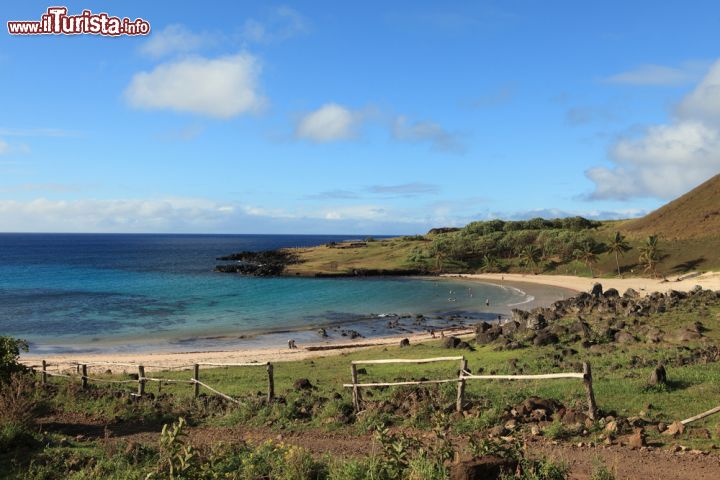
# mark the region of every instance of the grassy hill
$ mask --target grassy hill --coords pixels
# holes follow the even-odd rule
[[[694,189],[642,218],[626,221],[619,225],[620,230],[634,237],[644,236],[656,234],[667,240],[692,239],[720,236],[720,174],[713,177]]]

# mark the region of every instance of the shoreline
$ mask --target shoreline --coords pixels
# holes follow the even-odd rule
[[[20,362],[29,365],[36,365],[44,360],[51,364],[69,367],[82,362],[87,363],[90,371],[104,370],[115,364],[123,364],[127,367],[134,365],[143,365],[149,371],[183,367],[192,368],[193,363],[242,363],[246,362],[271,363],[317,358],[374,348],[382,346],[399,345],[401,340],[407,338],[411,344],[428,342],[441,339],[439,331],[434,338],[428,332],[393,335],[372,338],[362,338],[352,342],[329,342],[303,345],[295,349],[273,347],[238,350],[198,351],[149,353],[145,352],[137,354],[123,353],[95,353],[82,355],[66,354],[51,354],[47,355],[21,354]],[[466,336],[475,334],[474,328],[468,327],[442,329],[446,336]]]
[[[353,340],[344,337],[327,340],[299,341],[298,348],[291,350],[285,346],[259,345],[233,346],[215,350],[208,348],[181,351],[91,352],[84,353],[78,352],[38,353],[21,354],[21,362],[37,364],[44,360],[54,364],[61,363],[68,365],[72,363],[106,363],[113,362],[145,365],[147,369],[172,368],[200,363],[267,362],[279,362],[321,357],[383,346],[399,345],[401,339],[408,338],[412,344],[439,340],[441,331],[448,335],[474,335],[474,326],[466,324],[443,327],[435,327],[436,339],[428,331],[408,332],[391,332],[374,337],[364,337]],[[493,310],[492,314],[507,317],[513,308],[531,309],[537,306],[545,306],[575,293],[568,288],[534,284],[514,281],[503,284],[496,282],[484,282],[498,287],[520,289],[530,299],[520,304],[506,305]],[[317,325],[298,333],[308,333],[313,335]],[[453,280],[442,276],[433,278],[440,280]],[[107,368],[107,365],[99,365],[95,368]],[[388,318],[376,319],[385,322]],[[300,340],[302,336],[295,336]]]
[[[369,338],[360,338],[355,341],[337,340],[304,344],[296,349],[272,347],[238,348],[222,350],[120,353],[116,352],[79,354],[75,353],[22,354],[20,359],[25,363],[37,363],[44,359],[51,363],[70,364],[81,360],[87,363],[112,363],[145,364],[148,370],[189,366],[194,363],[279,362],[316,358],[390,345],[399,345],[400,340],[407,338],[413,345],[440,339],[440,331],[457,336],[466,336],[474,333],[473,328],[466,326],[440,328],[435,339],[427,332],[406,332]],[[705,289],[720,290],[720,272],[709,272],[690,278],[672,277],[666,280],[637,277],[627,278],[592,278],[561,275],[505,274],[446,274],[438,278],[478,281],[504,287],[533,289],[540,287],[551,287],[567,290],[569,295],[584,291],[590,291],[594,283],[601,283],[604,289],[615,288],[622,294],[627,288],[632,288],[642,295],[670,290],[688,291],[698,285]],[[539,298],[532,292],[524,292],[536,298],[520,306],[523,310],[550,304],[559,298],[566,296],[557,290],[554,295],[546,293]],[[107,365],[96,365],[95,368],[107,368]]]
[[[505,282],[530,284],[556,287],[568,289],[577,292],[590,291],[594,283],[601,283],[604,290],[611,288],[617,289],[621,295],[629,288],[636,290],[640,295],[644,296],[654,292],[664,292],[668,290],[674,290],[686,292],[697,286],[710,290],[720,290],[720,272],[709,272],[683,279],[688,275],[675,276],[658,279],[639,277],[617,278],[591,278],[566,275],[520,274],[515,273],[501,274],[492,273],[482,274],[446,274],[442,276],[449,278],[458,278],[481,281],[493,281],[501,285]]]

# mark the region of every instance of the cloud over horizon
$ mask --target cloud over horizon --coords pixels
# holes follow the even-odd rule
[[[609,156],[613,166],[590,168],[585,175],[595,183],[595,191],[590,195],[590,199],[613,199],[626,200],[638,197],[651,197],[669,200],[680,195],[720,172],[720,61],[716,61],[698,85],[681,100],[671,121],[666,124],[648,126],[640,136],[621,138],[610,148]]]
[[[198,56],[160,64],[149,72],[136,73],[124,93],[129,104],[135,108],[155,110],[165,109],[226,119],[243,114],[259,112],[266,105],[266,100],[260,92],[259,77],[262,70],[259,60],[248,52],[210,59]]]

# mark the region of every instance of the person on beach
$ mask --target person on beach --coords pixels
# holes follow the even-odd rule
[[[489,306],[490,304],[490,300],[488,299],[487,298],[485,302],[486,306]]]
[[[432,338],[436,338],[436,335],[435,330],[436,329],[432,328],[431,327],[430,332]]]

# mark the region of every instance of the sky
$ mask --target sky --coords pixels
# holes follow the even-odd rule
[[[6,21],[38,20],[51,4],[26,0],[3,6],[0,43],[0,232],[99,232],[413,234],[440,226],[461,226],[473,220],[582,215],[591,218],[626,218],[647,213],[720,172],[720,5],[716,2],[414,1],[213,2],[68,2],[69,15],[87,10],[149,21],[152,30],[148,36],[45,35],[10,36]]]

